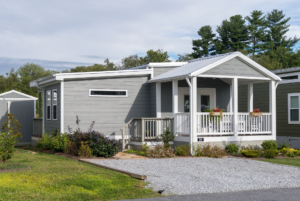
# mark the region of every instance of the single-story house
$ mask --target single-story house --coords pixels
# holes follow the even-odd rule
[[[278,84],[276,92],[276,108],[277,136],[277,140],[281,145],[284,141],[288,144],[291,144],[291,147],[300,148],[300,107],[300,67],[294,67],[283,69],[275,70],[271,71],[282,79]],[[269,98],[267,94],[268,87],[266,83],[261,83],[257,84],[254,84],[254,107],[259,109],[264,112],[270,112],[267,104]],[[239,99],[240,102],[245,104],[247,96],[245,92],[246,86],[241,86],[239,89],[239,93],[243,95]],[[241,107],[239,107],[239,111],[246,111],[246,108],[241,104]]]
[[[95,121],[94,129],[103,133],[107,136],[114,139],[122,139],[123,147],[138,145],[144,142],[156,144],[161,138],[160,134],[169,127],[175,135],[174,145],[189,144],[194,145],[205,142],[209,142],[223,145],[229,142],[237,142],[244,145],[252,144],[256,145],[265,140],[276,140],[276,88],[281,78],[239,52],[224,54],[197,59],[186,62],[171,62],[151,63],[124,70],[95,72],[61,73],[41,78],[30,83],[30,87],[37,87],[44,100],[43,117],[43,127],[46,133],[58,129],[62,132],[68,132],[68,128],[76,129],[75,117],[79,116],[81,130],[87,130],[92,121]],[[269,111],[257,116],[251,116],[250,113],[253,109],[253,83],[268,83],[269,102],[264,103],[269,105]],[[245,105],[247,111],[239,113],[239,94],[238,85],[248,85],[244,92],[250,95]],[[224,113],[215,113],[204,112],[206,108],[222,108]]]
[[[33,130],[33,119],[35,118],[36,110],[36,102],[37,98],[14,90],[10,90],[12,91],[5,92],[0,94],[0,114],[1,118],[0,121],[0,125],[1,127],[6,120],[7,116],[7,114],[13,114],[14,116],[18,121],[21,125],[21,128],[18,130],[21,132],[22,136],[23,137],[19,139],[18,145],[30,145],[31,143],[31,136],[34,131]]]

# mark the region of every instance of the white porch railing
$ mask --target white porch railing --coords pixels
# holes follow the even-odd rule
[[[222,135],[229,136],[234,134],[233,113],[228,113],[224,112],[222,117],[213,115],[211,117],[210,113],[197,113],[197,135]],[[249,113],[238,113],[238,135],[249,134],[271,134],[271,113],[262,113],[262,116],[257,116],[251,117]],[[190,113],[177,113],[174,118],[175,128],[175,134],[179,134],[188,135],[190,134]]]

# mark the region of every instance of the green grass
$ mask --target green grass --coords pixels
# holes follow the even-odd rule
[[[111,171],[87,164],[79,162],[60,156],[42,153],[36,155],[28,153],[28,151],[18,149],[19,153],[15,153],[10,161],[6,164],[0,164],[3,169],[9,164],[13,164],[28,165],[32,169],[13,172],[0,172],[0,200],[87,200],[103,200],[126,199],[152,197],[160,196],[159,194],[149,189],[144,188],[145,184],[144,182],[116,172]]]
[[[300,167],[300,158],[289,158],[285,159],[263,159],[262,161],[273,163],[287,165],[293,166]]]

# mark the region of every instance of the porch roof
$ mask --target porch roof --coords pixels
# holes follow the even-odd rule
[[[178,67],[174,69],[162,74],[148,81],[149,82],[162,82],[179,79],[183,79],[186,77],[190,77],[197,76],[233,58],[237,57],[242,60],[254,69],[273,80],[279,81],[282,79],[276,75],[262,66],[255,62],[251,59],[239,52],[232,52],[230,53],[222,54],[213,56],[205,57],[202,58],[189,61],[188,63],[180,67]]]

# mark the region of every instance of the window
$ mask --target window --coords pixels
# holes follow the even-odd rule
[[[298,79],[298,75],[295,75],[291,76],[281,77],[282,80],[291,80]]]
[[[210,108],[210,96],[208,95],[201,95],[201,112],[204,112],[205,110]]]
[[[46,112],[47,120],[51,120],[51,90],[50,90],[46,92]]]
[[[190,104],[189,95],[184,95],[184,112],[190,112]]]
[[[300,97],[299,99],[300,93],[291,93],[293,94],[288,94],[288,118],[289,124],[300,124],[299,113],[300,112],[299,107],[300,104],[299,103]]]
[[[57,120],[57,89],[54,89],[52,92],[52,114],[53,120]]]
[[[89,92],[89,96],[94,96],[111,97],[127,97],[127,90],[112,90],[108,89],[110,90],[104,89],[90,89]]]

